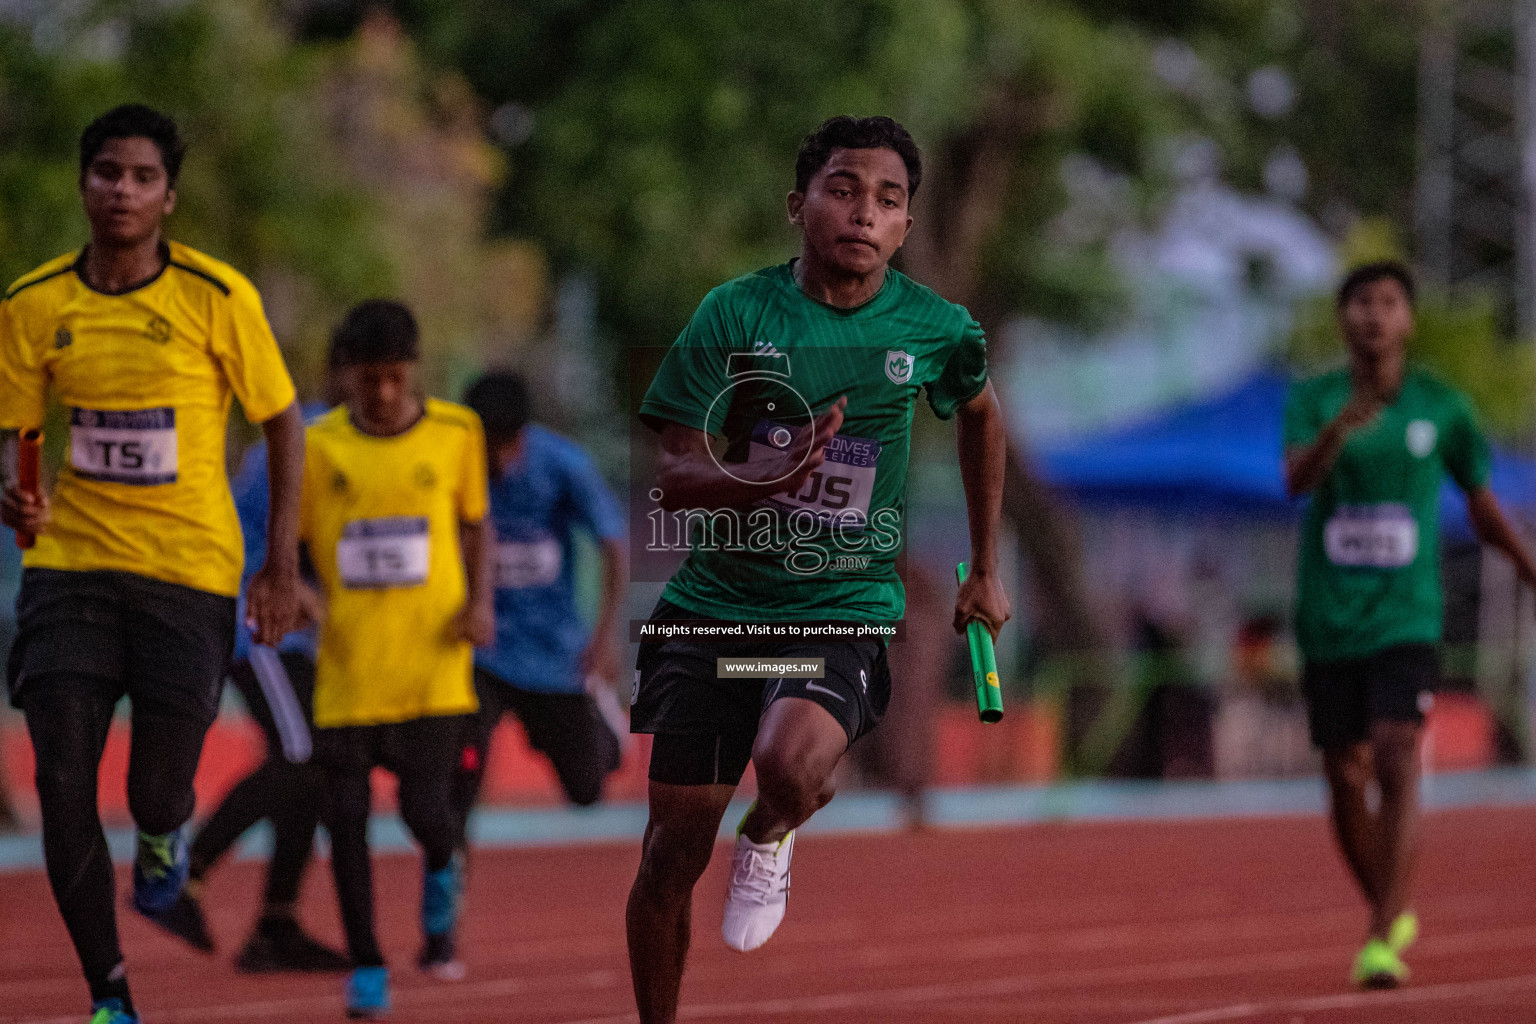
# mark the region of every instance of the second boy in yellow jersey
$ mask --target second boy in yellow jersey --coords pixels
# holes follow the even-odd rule
[[[424,851],[421,969],[445,980],[464,975],[454,953],[454,933],[462,886],[460,823],[451,799],[465,717],[477,708],[472,678],[472,646],[493,640],[485,443],[480,421],[471,409],[419,396],[418,329],[408,309],[396,302],[370,301],[353,308],[334,335],[332,357],[344,376],[348,403],[314,423],[308,430],[300,531],[315,567],[327,610],[320,629],[315,694],[315,756],[326,776],[325,822],[331,835],[333,868],[352,964],[345,1000],[351,1016],[376,1017],[389,1010],[388,976],[375,934],[367,834],[371,769],[381,765],[398,776],[400,815]]]
[[[0,302],[0,434],[42,427],[49,401],[63,405],[69,422],[66,456],[51,497],[5,481],[0,520],[37,538],[27,555],[17,610],[18,634],[6,669],[11,701],[24,712],[39,766],[37,776],[48,875],[90,988],[94,1024],[135,1024],[116,928],[112,866],[97,813],[96,777],[114,706],[126,694],[133,707],[127,802],[140,831],[134,878],[134,907],[180,934],[188,856],[181,829],[195,807],[192,781],[231,657],[243,545],[224,469],[225,422],[234,397],[267,435],[272,499],[265,562],[251,582],[249,608],[258,641],[272,644],[297,622],[297,500],[302,458],[302,423],[290,379],[254,288],[233,268],[162,237],[162,221],[173,211],[183,147],[173,121],[143,106],[125,106],[101,116],[81,136],[79,185],[90,229],[90,244],[15,281]]]
[[[427,398],[419,419],[402,435],[378,438],[357,427],[347,406],[333,410],[309,427],[301,531],[326,594],[326,617],[318,652],[315,724],[319,727],[387,724],[426,716],[468,714],[477,708],[472,678],[473,650],[460,633],[460,618],[469,598],[458,530],[461,522],[480,522],[488,510],[483,436],[478,417],[465,407]]]

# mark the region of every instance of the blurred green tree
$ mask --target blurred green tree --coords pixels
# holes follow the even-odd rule
[[[1100,24],[1130,27],[1154,42],[1158,75],[1177,96],[1181,110],[1218,144],[1224,177],[1241,190],[1288,190],[1336,236],[1346,235],[1356,218],[1386,217],[1402,225],[1412,224],[1416,175],[1418,45],[1425,26],[1449,6],[1449,0],[1195,0],[1174,4],[1150,4],[1140,0],[1079,0],[1077,7]],[[1292,153],[1305,171],[1299,180],[1276,181],[1274,161]]]

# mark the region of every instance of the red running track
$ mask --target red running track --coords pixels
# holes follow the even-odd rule
[[[721,847],[695,901],[695,953],[684,988],[682,1020],[709,1022],[883,1024],[920,1021],[1157,1024],[1291,1024],[1536,1021],[1536,809],[1443,812],[1430,818],[1418,904],[1425,935],[1410,954],[1414,982],[1393,993],[1354,994],[1344,976],[1364,930],[1364,915],[1319,818],[1091,824],[856,837],[807,836],[797,847],[794,897],[786,924],[764,949],[745,956],[727,951],[717,938],[726,848]],[[473,859],[463,943],[470,978],[457,984],[426,980],[413,971],[418,864],[410,857],[382,858],[377,876],[385,949],[395,964],[395,1021],[618,1024],[633,1020],[623,939],[623,902],[638,857],[635,845],[479,852]],[[137,999],[147,1024],[342,1020],[338,977],[243,978],[222,957],[201,958],[126,913],[122,927]],[[80,1024],[83,994],[72,953],[40,872],[0,876],[0,1024]],[[260,868],[246,862],[224,868],[209,887],[212,927],[228,951],[238,945],[254,912]],[[317,933],[338,939],[325,871],[313,871],[305,915]]]

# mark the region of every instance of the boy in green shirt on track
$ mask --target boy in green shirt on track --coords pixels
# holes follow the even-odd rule
[[[826,622],[885,625],[901,618],[905,599],[896,568],[913,413],[921,392],[939,418],[957,418],[958,461],[969,515],[972,571],[956,599],[955,626],[981,620],[994,635],[1010,613],[998,579],[996,546],[1004,466],[1004,422],[987,377],[984,336],[969,313],[887,266],[912,225],[907,203],[921,181],[921,156],[907,131],[886,117],[828,120],[801,146],[787,212],[803,238],[799,258],[726,283],[708,294],[662,363],[640,408],[641,419],[660,434],[653,544],[674,533],[666,516],[688,514],[691,552],[665,589],[651,620],[704,619],[739,624]],[[794,830],[833,797],[832,771],[852,743],[877,725],[890,697],[883,638],[803,638],[727,644],[694,638],[642,643],[630,727],[655,736],[649,772],[650,817],[627,918],[634,987],[641,1024],[671,1024],[688,946],[692,888],[710,859],[720,821],[749,760],[755,764],[759,798],[738,829],[721,933],[729,947],[745,952],[764,944],[785,915]],[[720,656],[764,659],[784,665],[754,678],[732,678],[718,662]],[[709,438],[724,437],[725,452],[716,457]]]
[[[1447,474],[1467,496],[1470,518],[1478,538],[1508,554],[1524,583],[1536,585],[1536,566],[1488,486],[1491,453],[1466,397],[1405,360],[1405,344],[1414,327],[1414,284],[1407,267],[1387,261],[1362,267],[1349,274],[1338,291],[1337,314],[1349,351],[1349,366],[1297,384],[1289,396],[1285,416],[1285,475],[1291,495],[1311,494],[1300,546],[1296,621],[1312,740],[1322,750],[1331,797],[1332,820],[1341,849],[1371,908],[1370,935],[1354,964],[1353,981],[1364,987],[1394,987],[1408,977],[1400,955],[1418,934],[1417,921],[1408,906],[1420,830],[1418,750],[1424,710],[1440,677],[1439,652],[1442,624],[1438,507],[1441,484]],[[1379,807],[1370,811],[1365,792],[1373,779],[1380,788]]]

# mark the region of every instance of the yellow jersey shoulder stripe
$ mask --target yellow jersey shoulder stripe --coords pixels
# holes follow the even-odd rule
[[[168,266],[193,275],[211,284],[225,297],[230,297],[235,290],[255,294],[254,286],[238,271],[228,264],[179,242],[171,241],[169,245],[170,256]]]
[[[231,293],[231,288],[212,274],[186,263],[181,262],[173,258],[169,262],[169,267],[188,272],[210,283],[220,291],[227,298]]]
[[[47,262],[19,278],[6,290],[3,299],[8,300],[24,290],[74,270],[78,257],[78,251],[72,251]]]

